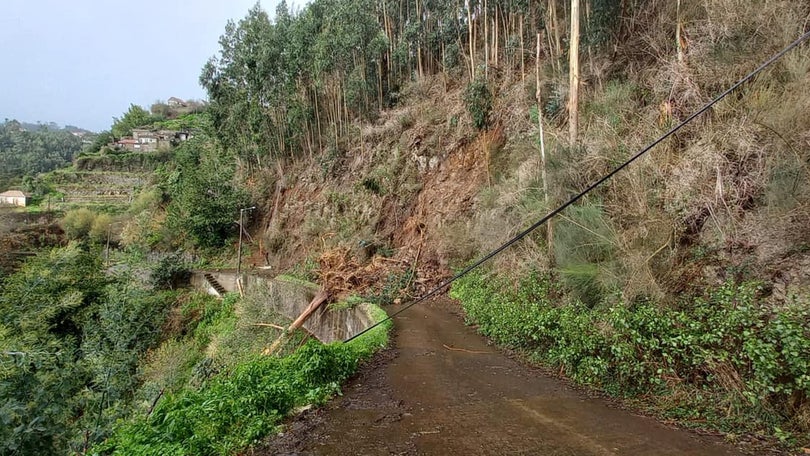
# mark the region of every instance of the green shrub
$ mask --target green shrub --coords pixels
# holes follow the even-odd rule
[[[549,297],[557,294],[548,275],[532,273],[515,282],[474,272],[454,284],[450,295],[462,301],[468,323],[475,323],[481,332],[500,344],[526,352],[539,361],[561,369],[574,380],[601,388],[615,395],[658,395],[669,416],[701,420],[712,419],[717,427],[754,432],[775,432],[761,424],[777,426],[784,435],[801,431],[804,425],[800,414],[810,395],[810,312],[807,302],[795,301],[788,306],[775,310],[761,302],[757,283],[727,283],[698,297],[668,308],[646,300],[629,305],[616,296],[593,306],[585,306],[580,301],[556,303]]]
[[[172,289],[185,283],[190,277],[191,273],[189,264],[187,264],[179,253],[164,256],[153,268],[150,275],[150,282],[153,287],[157,289]]]
[[[557,222],[553,244],[555,257],[559,267],[561,279],[580,300],[592,307],[617,286],[614,279],[620,274],[615,263],[616,251],[616,232],[607,216],[600,205],[585,203],[580,205],[569,207],[561,221]]]
[[[486,129],[490,123],[490,114],[492,109],[493,97],[488,87],[486,80],[478,77],[468,85],[464,94],[464,103],[473,121],[475,128],[479,130]]]
[[[373,177],[365,177],[361,183],[362,187],[370,192],[379,196],[383,196],[384,192],[381,185],[377,179]]]
[[[68,238],[74,240],[86,238],[93,227],[97,214],[91,210],[86,208],[80,208],[78,209],[68,211],[61,222],[61,226]]]
[[[28,260],[17,273],[5,278],[0,295],[0,421],[0,454],[79,454],[86,445],[104,440],[115,422],[130,413],[132,395],[138,382],[137,365],[142,355],[158,342],[167,305],[173,301],[172,294],[156,293],[132,282],[131,275],[111,276],[103,272],[100,256],[97,251],[86,251],[75,242],[65,247],[40,254]]]

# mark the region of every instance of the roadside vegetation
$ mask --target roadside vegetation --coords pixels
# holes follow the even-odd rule
[[[119,428],[112,438],[95,450],[105,454],[136,455],[140,454],[225,455],[233,454],[269,435],[294,408],[311,404],[319,405],[340,391],[340,386],[356,369],[359,362],[370,357],[376,350],[387,345],[390,323],[380,326],[349,343],[322,344],[316,341],[310,341],[289,355],[281,357],[255,356],[234,365],[226,375],[218,375],[198,389],[187,388],[168,396],[147,416],[137,418]],[[385,318],[385,313],[380,309],[378,319]]]
[[[701,295],[681,299],[669,305],[649,300],[623,301],[619,294],[590,305],[578,299],[567,298],[547,273],[529,272],[516,281],[490,272],[473,273],[454,285],[451,295],[462,302],[468,321],[496,343],[515,350],[532,361],[556,369],[578,383],[598,388],[614,396],[639,399],[652,413],[690,426],[704,428],[708,423],[726,433],[732,440],[743,433],[775,437],[789,446],[801,443],[808,425],[807,397],[810,392],[810,335],[806,332],[810,310],[804,298],[793,297],[776,310],[763,299],[761,284],[728,282]]]

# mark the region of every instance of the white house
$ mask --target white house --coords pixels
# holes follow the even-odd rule
[[[12,190],[1,193],[0,194],[0,205],[10,205],[22,207],[26,206],[31,197],[22,192],[17,190]]]

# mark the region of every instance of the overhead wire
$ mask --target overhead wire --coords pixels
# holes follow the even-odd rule
[[[695,112],[618,166],[530,226],[481,258],[466,267],[425,294],[388,316],[345,340],[346,344],[406,311],[415,305],[423,302],[437,295],[448,287],[454,282],[472,271],[499,254],[534,231],[556,215],[560,213],[644,155],[660,143],[680,130],[748,81],[805,41],[810,37],[809,30],[756,68]]]

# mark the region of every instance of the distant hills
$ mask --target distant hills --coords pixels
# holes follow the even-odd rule
[[[16,124],[24,131],[38,132],[47,130],[48,131],[66,131],[77,136],[84,136],[96,133],[93,131],[72,125],[65,125],[64,127],[54,122],[49,122],[45,123],[41,122],[34,123],[5,118],[4,125]]]

